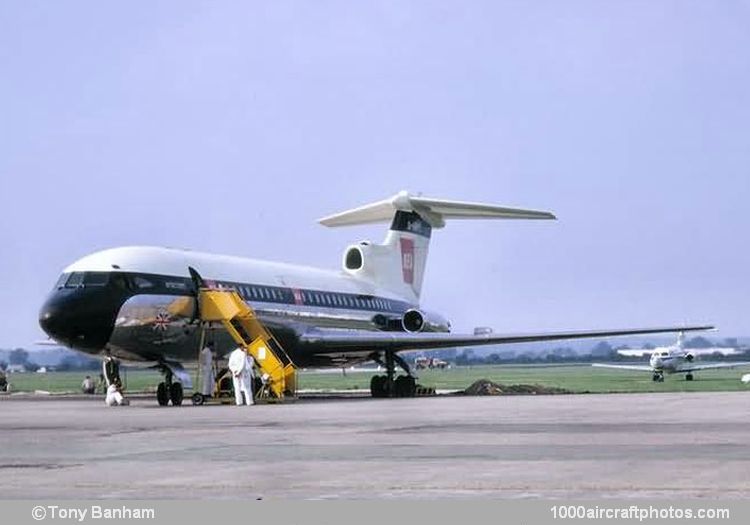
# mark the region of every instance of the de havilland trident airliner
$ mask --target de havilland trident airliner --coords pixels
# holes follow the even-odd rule
[[[298,367],[341,367],[373,360],[385,366],[386,374],[373,377],[371,385],[372,396],[408,396],[414,393],[416,382],[405,360],[398,353],[403,351],[709,329],[711,326],[672,326],[651,328],[512,334],[451,334],[449,322],[441,315],[424,310],[419,302],[431,235],[450,219],[512,219],[555,220],[553,213],[491,205],[427,198],[402,192],[394,197],[320,219],[321,224],[332,227],[379,223],[392,224],[382,244],[365,241],[349,246],[344,252],[341,270],[329,270],[162,247],[120,247],[93,253],[67,266],[41,309],[39,323],[53,340],[88,354],[101,355],[107,352],[126,361],[155,363],[171,383],[172,376],[189,387],[190,378],[180,363],[197,360],[202,328],[197,310],[196,285],[188,268],[193,268],[211,285],[235,289],[253,309]],[[217,347],[229,351],[233,344],[227,333],[216,337]],[[407,375],[395,376],[397,364]]]

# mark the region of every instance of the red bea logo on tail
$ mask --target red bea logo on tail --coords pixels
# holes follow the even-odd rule
[[[414,243],[412,239],[405,238],[401,237],[400,240],[403,281],[408,284],[413,284],[414,278]]]

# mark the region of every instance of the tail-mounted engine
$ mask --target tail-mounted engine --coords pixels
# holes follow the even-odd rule
[[[416,309],[409,309],[401,316],[387,316],[382,314],[378,314],[374,316],[372,321],[375,326],[384,331],[400,331],[412,333],[416,333],[424,331],[429,332],[450,332],[450,322],[435,314],[425,313]]]

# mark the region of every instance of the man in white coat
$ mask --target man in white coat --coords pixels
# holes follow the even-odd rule
[[[252,357],[242,348],[238,347],[229,355],[228,366],[232,374],[236,405],[241,405],[245,404],[250,405],[254,405],[253,388],[253,370],[254,362]]]
[[[214,355],[213,354],[213,342],[208,342],[206,346],[201,350],[200,357],[201,374],[202,382],[201,394],[205,397],[211,397],[213,393],[215,382],[215,376],[213,364]]]

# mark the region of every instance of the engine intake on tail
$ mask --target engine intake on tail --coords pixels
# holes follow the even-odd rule
[[[364,261],[364,257],[361,249],[357,246],[351,246],[345,251],[344,260],[344,269],[351,271],[356,271],[362,269]]]

